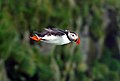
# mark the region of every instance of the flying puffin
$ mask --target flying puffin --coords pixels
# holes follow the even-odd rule
[[[45,31],[41,33],[35,32],[34,36],[30,37],[32,40],[39,41],[43,41],[43,42],[52,44],[57,45],[62,45],[67,44],[73,41],[77,43],[75,44],[80,44],[80,38],[79,38],[77,33],[69,31],[70,30],[63,30],[55,28],[51,26],[47,26],[49,27],[45,28]]]

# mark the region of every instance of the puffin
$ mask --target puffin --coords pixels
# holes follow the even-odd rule
[[[43,42],[52,44],[57,45],[63,45],[67,44],[71,42],[76,42],[77,45],[81,44],[80,43],[80,39],[77,33],[67,30],[64,30],[60,29],[50,26],[47,27],[43,29],[46,31],[40,33],[36,32],[34,32],[34,35],[30,37],[31,39],[38,42],[41,41]]]

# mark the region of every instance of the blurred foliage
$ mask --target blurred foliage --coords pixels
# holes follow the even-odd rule
[[[105,30],[107,27],[103,26],[105,22],[107,22],[104,18],[105,13],[109,7],[114,10],[116,10],[118,14],[116,15],[118,20],[120,20],[120,1],[118,0],[0,0],[0,81],[120,81],[120,60],[119,56],[118,56],[119,60],[113,55],[118,55],[120,54],[120,49],[119,52],[115,50],[117,48],[112,44],[113,40],[111,42],[112,48],[104,42],[102,42],[101,58],[97,59],[96,60],[97,57],[90,59],[93,60],[90,64],[86,62],[90,57],[89,58],[89,54],[92,58],[94,55],[92,54],[98,54],[95,52],[96,48],[94,45],[95,43],[106,39],[108,35],[107,36],[107,31],[113,31],[115,29],[109,29],[109,27],[106,32]],[[43,44],[32,41],[29,38],[33,31],[42,31],[46,26],[50,25],[61,28],[62,29],[68,29],[76,31],[80,34],[84,29],[85,28],[84,24],[87,24],[88,28],[89,31],[90,43],[89,47],[90,47],[88,55],[86,53],[86,58],[85,56],[82,52],[81,47],[83,46],[76,46],[75,44],[71,44],[63,46],[59,46],[51,47],[53,46],[49,46],[47,47],[52,49],[50,51],[46,50],[47,46],[42,46]],[[44,52],[48,51],[48,53],[49,54],[44,53]],[[116,23],[119,25],[119,22]],[[42,51],[42,49],[46,49]]]

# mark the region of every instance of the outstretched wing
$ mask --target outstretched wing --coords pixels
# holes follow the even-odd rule
[[[47,26],[49,27],[45,28],[44,27],[45,31],[41,33],[35,32],[33,33],[40,37],[45,37],[43,36],[48,35],[51,36],[49,35],[61,36],[66,34],[67,32],[64,30],[58,29],[51,26]]]
[[[60,36],[65,35],[66,31],[59,29],[49,26],[46,28],[45,27],[45,31],[49,34],[47,35],[55,35],[56,37],[56,35]]]

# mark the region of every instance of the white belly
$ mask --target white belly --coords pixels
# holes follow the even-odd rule
[[[53,44],[57,45],[61,45],[66,44],[71,42],[67,37],[66,35],[60,36],[56,36],[52,35],[48,36],[47,35],[41,39],[45,39],[46,40],[41,40],[44,42]]]

